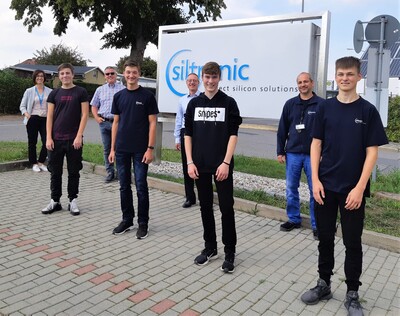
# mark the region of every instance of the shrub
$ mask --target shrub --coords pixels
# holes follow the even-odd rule
[[[16,75],[13,71],[5,69],[7,70],[0,70],[0,114],[15,114],[19,112],[19,107],[24,93],[27,88],[33,86],[32,80],[29,78],[21,78]]]
[[[394,142],[400,142],[400,95],[389,99],[388,120],[388,124],[386,130],[386,131],[389,141]]]

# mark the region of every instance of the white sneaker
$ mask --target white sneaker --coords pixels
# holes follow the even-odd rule
[[[77,204],[77,198],[74,198],[70,203],[69,201],[68,208],[69,212],[70,210],[71,215],[74,215],[75,216],[80,214],[80,211]]]
[[[48,204],[46,208],[42,209],[42,214],[50,214],[56,211],[62,210],[62,206],[61,206],[60,202],[55,202],[52,198],[49,204]]]
[[[40,172],[41,170],[39,166],[37,165],[39,164],[34,164],[32,168],[33,171],[36,172]]]
[[[47,172],[48,170],[46,166],[47,165],[42,164],[37,166],[40,167],[38,168],[42,171]]]

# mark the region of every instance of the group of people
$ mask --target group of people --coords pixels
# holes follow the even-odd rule
[[[362,247],[361,240],[365,211],[365,198],[369,196],[369,179],[377,159],[378,146],[388,143],[378,110],[356,93],[357,82],[361,79],[359,58],[344,57],[336,61],[335,78],[338,89],[337,97],[325,100],[313,93],[313,79],[309,73],[303,72],[296,77],[299,95],[287,101],[283,109],[277,136],[277,162],[286,164],[287,210],[288,221],[279,227],[283,232],[301,227],[300,204],[298,189],[302,170],[306,173],[310,194],[310,215],[314,238],[319,240],[318,279],[316,286],[300,296],[303,303],[311,305],[332,297],[330,284],[334,265],[334,243],[337,213],[339,209],[344,243],[346,248],[345,267],[347,290],[345,305],[349,315],[363,315],[358,295],[362,265]],[[213,203],[213,179],[217,192],[222,222],[222,239],[225,257],[220,269],[227,273],[234,273],[237,238],[234,211],[233,184],[234,154],[242,118],[236,101],[219,89],[221,74],[219,63],[209,62],[202,67],[201,76],[204,92],[199,92],[200,77],[192,72],[186,79],[188,93],[179,100],[174,133],[176,149],[181,151],[185,186],[185,200],[182,207],[186,208],[196,204],[195,183],[197,190],[203,228],[204,249],[194,258],[194,263],[201,266],[218,257],[218,252]],[[122,220],[112,233],[118,236],[132,229],[135,215],[131,187],[132,165],[138,199],[137,214],[138,227],[136,237],[141,240],[148,236],[149,208],[149,195],[147,181],[148,165],[153,161],[156,138],[156,121],[159,110],[154,95],[139,85],[140,65],[130,59],[123,64],[126,87],[116,82],[116,71],[112,66],[105,69],[106,83],[97,89],[91,101],[93,117],[99,123],[104,149],[104,157],[107,174],[105,182],[114,181],[118,172]],[[82,159],[83,133],[88,118],[89,104],[87,91],[73,84],[73,67],[69,64],[61,64],[58,70],[61,88],[50,91],[43,86],[45,73],[38,71],[33,76],[35,87],[27,90],[21,104],[21,111],[27,123],[29,158],[34,171],[46,170],[43,163],[48,155],[48,169],[51,175],[51,202],[41,213],[48,214],[61,209],[61,179],[64,156],[67,156],[69,209],[72,215],[78,215],[77,197]],[[45,145],[36,160],[36,143],[39,132]]]

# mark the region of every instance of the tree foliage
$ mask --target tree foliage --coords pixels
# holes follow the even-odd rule
[[[141,65],[141,76],[149,78],[153,78],[156,79],[157,73],[157,62],[149,57],[145,57],[142,62]],[[120,58],[116,65],[117,69],[119,73],[123,73],[123,66],[125,62],[129,57],[130,56],[125,56]]]
[[[63,63],[70,63],[76,66],[87,66],[87,62],[91,61],[84,59],[81,53],[77,51],[77,48],[74,49],[70,47],[63,45],[61,42],[60,44],[51,46],[49,50],[46,47],[41,50],[37,50],[34,54],[37,64],[54,65],[59,65]]]
[[[400,142],[400,96],[396,96],[389,99],[388,120],[387,128],[386,131],[389,141],[396,142]]]
[[[42,8],[49,6],[52,10],[55,22],[53,33],[60,36],[67,31],[69,20],[73,18],[79,21],[87,21],[87,26],[93,31],[103,31],[105,26],[113,26],[113,31],[107,33],[101,38],[104,42],[102,48],[130,48],[130,57],[141,63],[147,43],[150,42],[157,45],[159,26],[166,25],[187,23],[194,19],[201,22],[221,18],[221,9],[227,8],[223,0],[61,0],[12,0],[9,8],[16,11],[15,19],[20,20],[24,19],[23,24],[28,27],[30,33],[34,27],[42,25]]]
[[[21,78],[17,76],[14,72],[8,69],[3,69],[5,70],[0,70],[0,114],[15,114],[19,112],[19,106],[22,99],[23,94],[25,90],[33,85],[32,79],[28,78]]]

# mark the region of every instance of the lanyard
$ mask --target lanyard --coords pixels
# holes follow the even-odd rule
[[[42,95],[39,94],[37,87],[35,87],[35,90],[39,100],[39,101],[41,108],[43,103],[44,97],[44,88],[43,91]]]

